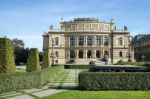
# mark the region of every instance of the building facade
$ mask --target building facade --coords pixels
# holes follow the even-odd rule
[[[122,28],[124,29],[119,30],[117,29],[115,24],[113,20],[112,20],[108,22],[102,21],[96,18],[74,18],[74,20],[69,21],[65,21],[61,18],[60,27],[62,29],[53,29],[53,26],[50,26],[48,32],[44,33],[43,36],[43,50],[44,52],[48,52],[53,56],[51,61],[55,64],[75,63],[76,64],[85,64],[90,63],[88,62],[92,60],[95,61],[100,62],[106,59],[107,59],[110,64],[111,62],[115,63],[120,60],[122,60],[126,61],[130,58],[128,56],[131,50],[130,51],[130,46],[129,42],[130,32],[127,31],[127,27]],[[114,44],[113,45],[113,46],[110,45]]]
[[[146,35],[142,34],[144,35],[137,35],[133,38],[132,43],[132,47],[134,50],[134,56],[136,61],[150,61],[150,34]]]

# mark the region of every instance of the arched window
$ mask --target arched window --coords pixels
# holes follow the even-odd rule
[[[79,52],[79,58],[83,58],[83,51],[81,49]]]
[[[122,57],[122,51],[119,52],[119,57]]]
[[[100,46],[101,42],[100,39],[101,41],[100,36],[96,36],[96,46]]]
[[[56,57],[58,57],[58,51],[55,52]]]
[[[88,50],[87,53],[87,58],[91,58],[92,56],[92,51]]]
[[[104,51],[104,58],[108,58],[109,54],[108,55],[108,51]]]
[[[87,36],[87,44],[88,46],[92,46],[92,36]]]
[[[76,37],[72,36],[70,38],[70,46],[75,46],[75,38]]]
[[[84,44],[84,36],[79,36],[79,46],[83,46]]]
[[[74,50],[70,50],[70,58],[75,58],[75,51]]]
[[[118,46],[122,46],[123,44],[123,38],[121,37],[119,38],[118,39]]]
[[[96,53],[96,58],[100,58],[101,57],[100,53],[101,52],[97,50]]]

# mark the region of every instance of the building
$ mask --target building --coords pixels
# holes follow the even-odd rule
[[[112,20],[108,22],[103,21],[96,18],[74,18],[74,20],[68,21],[64,21],[62,18],[60,24],[61,29],[53,29],[53,26],[50,26],[48,32],[43,34],[43,50],[44,52],[48,52],[53,56],[51,61],[55,64],[75,63],[78,64],[85,64],[90,63],[88,62],[92,60],[95,61],[100,62],[104,60],[108,60],[109,63],[115,63],[120,60],[125,60],[126,62],[129,58],[130,59],[131,54],[130,43],[129,45],[130,32],[127,31],[127,27],[122,28],[124,29],[119,30],[117,29],[115,24],[113,20]],[[113,39],[113,43],[111,42]]]
[[[143,34],[141,35],[137,35],[133,38],[132,43],[132,47],[134,50],[134,54],[136,62],[137,61],[150,61],[150,34],[145,35],[147,34]]]

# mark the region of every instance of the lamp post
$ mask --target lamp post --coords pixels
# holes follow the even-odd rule
[[[131,56],[132,58],[131,49],[131,36],[128,36],[128,54],[127,52],[128,61],[131,62],[132,61]]]
[[[54,39],[51,35],[52,45],[52,51],[50,56],[52,59],[52,64],[54,64],[55,53],[54,52]]]
[[[112,18],[110,24],[111,36],[111,64],[113,64],[113,20]]]

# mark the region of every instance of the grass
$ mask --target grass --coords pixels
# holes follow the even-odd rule
[[[150,99],[150,91],[84,91],[70,90],[72,91],[67,91],[59,93],[49,96],[47,96],[39,99]]]

